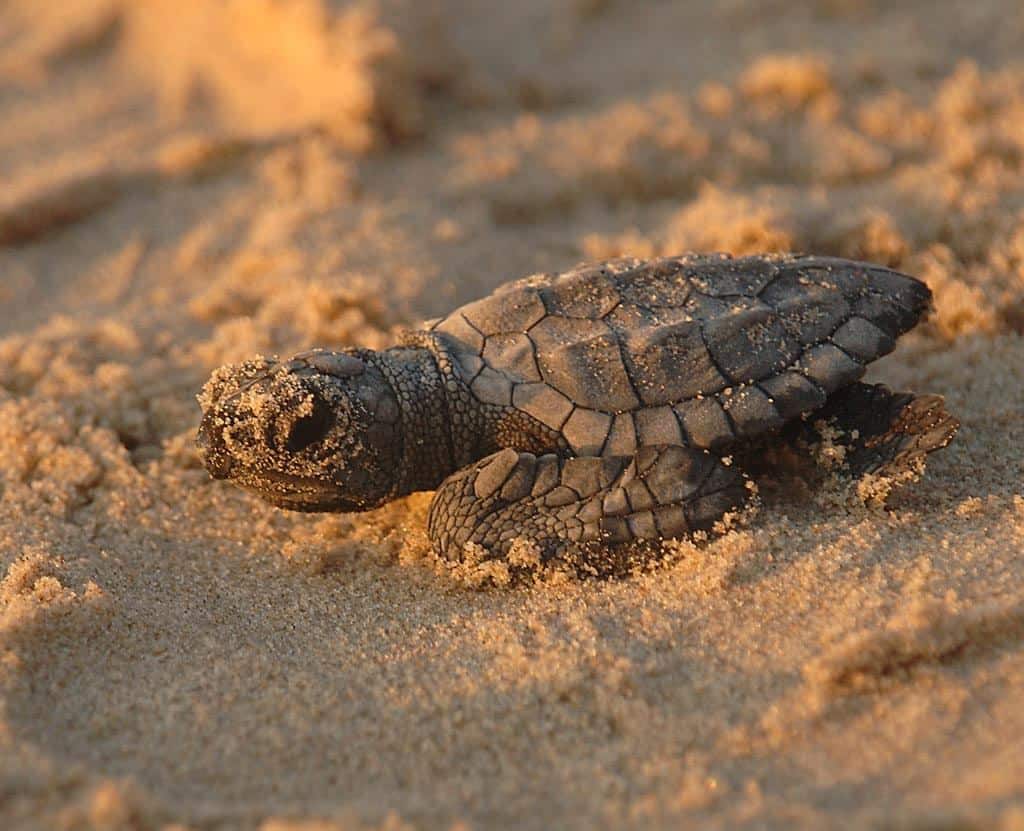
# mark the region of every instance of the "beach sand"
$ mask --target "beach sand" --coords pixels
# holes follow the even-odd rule
[[[470,829],[717,828],[1024,829],[1024,6],[1014,0],[735,0],[714,4],[588,0],[353,4],[323,0],[90,0],[57,4],[12,0],[0,9],[0,651],[0,829]],[[581,580],[555,575],[520,586],[471,585],[436,567],[425,538],[426,493],[363,515],[301,515],[282,512],[204,473],[193,445],[200,384],[221,363],[315,346],[387,346],[399,329],[473,299],[514,277],[620,254],[647,256],[688,250],[802,251],[871,259],[923,277],[935,291],[936,313],[871,370],[871,380],[944,395],[963,428],[918,482],[868,503],[840,487],[765,482],[758,515],[709,543],[667,542],[663,562],[620,580]]]

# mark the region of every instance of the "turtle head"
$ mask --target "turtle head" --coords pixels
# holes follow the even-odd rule
[[[368,350],[331,351],[317,350],[299,354],[285,361],[261,358],[216,369],[198,397],[204,413],[196,440],[204,465],[214,478],[230,480],[282,508],[303,511],[363,511],[382,505],[397,493],[401,467],[400,408],[393,389],[373,360],[376,353]]]

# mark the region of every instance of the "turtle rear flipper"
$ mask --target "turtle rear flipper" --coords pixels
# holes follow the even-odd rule
[[[834,438],[847,449],[843,458],[843,467],[853,479],[869,474],[887,477],[911,469],[918,460],[950,443],[961,422],[945,410],[943,397],[930,394],[920,395],[904,392],[893,392],[887,386],[855,383],[831,396],[825,406],[811,415],[808,421],[820,438],[822,433],[817,427],[822,421],[839,435]]]

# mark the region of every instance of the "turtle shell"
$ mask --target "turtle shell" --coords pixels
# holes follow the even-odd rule
[[[631,454],[642,445],[679,444],[717,450],[777,430],[787,421],[821,407],[830,394],[862,377],[867,364],[892,350],[897,337],[915,325],[928,306],[931,293],[921,281],[878,266],[833,257],[688,255],[654,260],[622,259],[580,266],[562,274],[537,275],[505,285],[491,295],[459,308],[430,327],[444,339],[472,393],[484,404],[518,409],[560,434],[577,455]]]

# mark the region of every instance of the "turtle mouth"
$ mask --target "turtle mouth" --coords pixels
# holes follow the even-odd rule
[[[246,490],[255,494],[279,508],[303,512],[357,512],[366,510],[367,506],[352,501],[343,497],[335,486],[300,476],[277,471],[255,471],[237,466],[230,477],[233,482]]]

